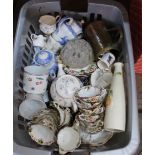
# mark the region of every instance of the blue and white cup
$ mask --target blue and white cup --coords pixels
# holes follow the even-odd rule
[[[104,53],[104,54],[99,56],[99,61],[97,63],[98,67],[103,70],[109,70],[114,62],[115,61],[115,57],[112,53],[108,52]]]
[[[62,45],[65,45],[68,41],[76,38],[80,38],[80,37],[82,33],[82,29],[81,25],[72,18],[68,17],[62,17],[64,18],[60,18],[57,23],[57,28],[56,30],[52,35],[53,38]]]

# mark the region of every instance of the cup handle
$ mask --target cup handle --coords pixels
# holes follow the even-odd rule
[[[78,108],[77,104],[74,102],[72,102],[72,107],[74,112],[77,112]]]
[[[35,34],[31,34],[31,39],[32,41],[36,39],[37,39],[38,36]]]
[[[67,153],[67,152],[60,148],[59,149],[59,154],[63,154],[62,155]]]

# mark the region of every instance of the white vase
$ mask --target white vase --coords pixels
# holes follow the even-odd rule
[[[123,75],[123,70],[122,72],[123,64],[119,62],[117,63],[115,63],[114,66],[115,67],[113,79],[112,81],[110,90],[107,98],[106,105],[106,109],[104,121],[104,126],[105,130],[110,131],[117,132],[121,132],[125,131],[126,115],[126,111],[125,94],[124,86]]]

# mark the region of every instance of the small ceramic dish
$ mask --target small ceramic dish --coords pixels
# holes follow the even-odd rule
[[[46,146],[50,145],[55,142],[56,136],[55,138],[55,133],[47,127],[42,125],[37,124],[35,125],[31,125],[28,130],[28,132],[32,139],[33,140],[39,144],[42,145],[48,145]]]
[[[86,102],[90,103],[103,102],[104,99],[107,93],[106,89],[100,89],[96,87],[94,87],[90,85],[89,86],[85,86],[83,87],[74,94],[76,95],[74,95],[76,99]]]
[[[104,72],[100,69],[97,69],[96,71],[92,73],[91,78],[90,82],[91,80],[91,85],[98,88],[103,88],[101,89],[105,88],[111,84],[112,79],[113,75],[110,71]]]
[[[105,144],[106,143],[112,138],[113,134],[112,132],[108,132],[108,131],[103,130],[94,134],[88,133],[84,131],[79,132],[81,133],[81,139],[83,144],[89,144],[91,146],[100,146]]]
[[[26,99],[20,104],[19,109],[19,111],[20,115],[26,119],[31,120],[32,120],[33,116],[39,112],[41,110],[47,108],[46,104],[43,102],[38,100],[30,99]]]
[[[69,75],[64,75],[60,77],[59,77],[56,82],[56,90],[59,95],[64,98],[73,98],[74,93],[81,88],[82,84],[79,79],[73,76]]]
[[[62,129],[61,129],[58,134],[57,137],[57,142],[59,146],[59,153],[61,154],[65,154],[65,153],[74,151],[81,143],[80,133],[75,129],[73,128],[75,127],[66,127]]]

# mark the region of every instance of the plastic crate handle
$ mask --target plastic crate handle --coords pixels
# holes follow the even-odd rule
[[[61,11],[62,10],[64,10],[78,12],[87,12],[88,8],[88,0],[60,0]]]

